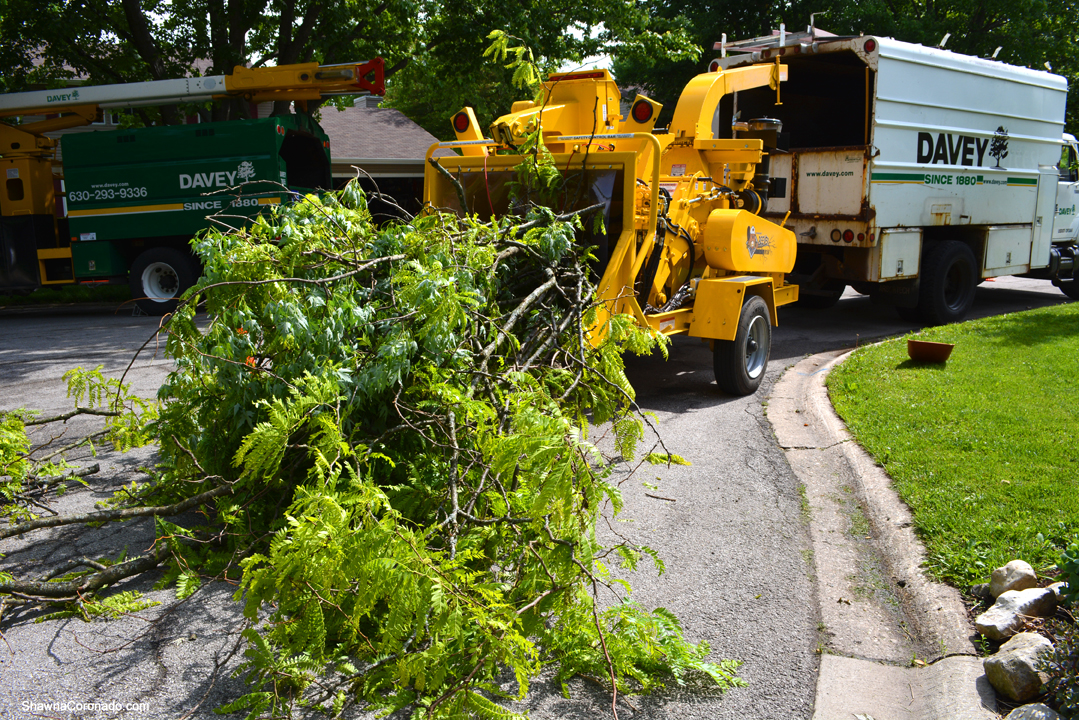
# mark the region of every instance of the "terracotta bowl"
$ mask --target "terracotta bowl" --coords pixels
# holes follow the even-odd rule
[[[954,347],[954,344],[908,339],[908,354],[912,361],[919,363],[945,363],[948,359]]]

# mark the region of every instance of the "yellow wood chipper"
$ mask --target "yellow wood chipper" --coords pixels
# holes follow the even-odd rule
[[[702,338],[713,346],[715,381],[727,393],[746,395],[757,390],[764,376],[778,307],[797,301],[799,289],[783,280],[795,262],[796,238],[792,232],[761,217],[770,195],[786,193],[782,182],[768,177],[768,157],[779,150],[779,121],[763,118],[735,123],[724,138],[714,126],[720,101],[749,88],[770,87],[778,91],[787,67],[777,64],[704,73],[690,80],[678,101],[669,130],[654,129],[661,105],[638,94],[625,117],[620,116],[620,92],[607,70],[551,74],[544,84],[542,102],[521,101],[491,125],[485,138],[471,109],[465,108],[452,118],[458,140],[436,144],[427,153],[424,198],[432,207],[489,217],[520,211],[512,192],[518,164],[532,159],[518,149],[538,132],[564,180],[554,209],[564,212],[601,205],[604,227],[582,232],[579,241],[595,246],[598,316],[589,333],[590,341],[599,343],[612,313],[630,314],[642,325],[662,333]],[[455,147],[461,154],[434,158],[436,149]]]

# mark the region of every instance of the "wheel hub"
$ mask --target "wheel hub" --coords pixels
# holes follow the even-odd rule
[[[148,299],[158,302],[165,302],[175,297],[179,288],[179,279],[176,270],[169,264],[162,262],[151,263],[142,273],[142,287]]]
[[[754,379],[761,375],[767,363],[767,356],[762,342],[763,334],[767,331],[764,325],[766,319],[759,315],[754,317],[748,329],[745,350],[745,369],[748,377]]]

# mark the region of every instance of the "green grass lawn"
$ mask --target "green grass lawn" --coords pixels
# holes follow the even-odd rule
[[[1020,557],[1041,571],[1054,564],[1062,547],[1079,537],[1079,302],[936,328],[861,349],[831,373],[827,382],[834,405],[857,439],[890,474],[901,497],[912,509],[916,526],[928,550],[930,572],[961,587],[986,580],[993,568]],[[916,365],[907,358],[906,338],[956,343],[947,365]]]
[[[28,294],[22,295],[8,295],[0,294],[0,307],[47,304],[113,302],[118,304],[131,299],[130,288],[126,285],[101,285],[97,286],[75,285],[64,285],[60,286],[40,288]]]

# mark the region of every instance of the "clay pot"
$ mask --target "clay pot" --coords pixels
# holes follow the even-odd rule
[[[909,356],[911,360],[917,363],[945,363],[949,357],[955,344],[908,339],[907,347]]]

